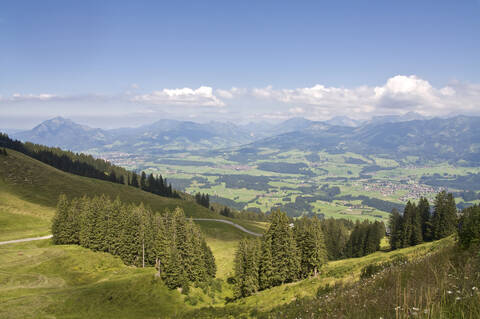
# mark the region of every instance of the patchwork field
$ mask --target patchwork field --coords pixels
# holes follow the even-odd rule
[[[351,153],[335,154],[324,152],[304,152],[292,150],[285,152],[266,148],[255,150],[245,148],[234,151],[216,152],[174,152],[153,157],[124,154],[101,154],[106,158],[129,169],[139,169],[167,176],[175,187],[191,194],[199,192],[210,194],[212,200],[239,210],[249,210],[266,212],[278,208],[293,216],[320,214],[325,217],[344,218],[355,220],[369,219],[386,221],[392,208],[401,209],[406,202],[424,196],[431,200],[438,191],[445,188],[455,193],[457,202],[461,207],[470,205],[480,200],[479,189],[476,183],[480,176],[480,167],[466,167],[447,163],[421,162],[415,157],[407,157],[400,160]],[[464,198],[464,190],[470,190],[474,192],[473,198]]]

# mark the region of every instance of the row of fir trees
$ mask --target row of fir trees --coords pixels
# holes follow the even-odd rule
[[[195,199],[196,203],[207,208],[210,208],[210,198],[208,193],[206,194],[198,192],[198,193],[195,194]]]
[[[179,194],[174,190],[172,188],[171,184],[168,184],[166,178],[164,179],[161,175],[155,176],[152,173],[147,176],[145,172],[141,171],[140,177],[136,172],[132,172],[128,177],[128,182],[126,183],[130,186],[135,187],[154,194],[166,197],[180,198]]]
[[[216,267],[213,255],[197,225],[190,219],[186,218],[182,209],[177,208],[172,212],[167,210],[162,214],[153,212],[142,205],[126,205],[117,198],[114,202],[105,196],[90,198],[86,197],[74,199],[70,201],[65,196],[61,194],[52,225],[53,240],[55,244],[76,244],[97,251],[107,252],[119,257],[128,265],[143,266],[155,266],[160,276],[169,288],[183,287],[188,288],[189,282],[201,282],[215,277]]]
[[[390,215],[390,245],[392,250],[416,245],[426,241],[437,240],[448,236],[455,232],[457,225],[457,209],[453,194],[442,191],[436,195],[434,202],[433,213],[427,198],[421,197],[417,204],[408,201],[401,215],[395,208]]]

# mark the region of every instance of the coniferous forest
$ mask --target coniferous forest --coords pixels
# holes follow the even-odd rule
[[[416,204],[409,201],[406,205],[403,214],[400,214],[395,208],[392,212],[390,218],[390,235],[389,239],[391,248],[393,250],[417,245],[423,242],[441,239],[446,237],[454,233],[458,225],[456,204],[452,194],[442,191],[436,195],[433,208],[433,214],[431,211],[430,205],[427,199],[423,197]]]
[[[213,255],[198,227],[190,220],[185,217],[184,212],[178,207],[173,212],[167,211],[161,214],[153,212],[141,204],[137,206],[124,204],[117,198],[114,202],[104,196],[90,198],[86,197],[74,199],[70,201],[61,194],[52,224],[53,243],[58,244],[74,244],[97,251],[102,251],[120,257],[125,264],[139,267],[152,266],[156,267],[159,275],[169,288],[183,287],[188,288],[190,282],[202,282],[215,277],[216,267]]]
[[[237,298],[248,296],[258,291],[317,275],[322,265],[330,259],[339,259],[345,257],[359,257],[379,250],[381,238],[385,235],[385,227],[383,223],[366,221],[362,223],[357,223],[349,233],[344,226],[345,220],[333,220],[322,221],[316,217],[311,218],[305,216],[296,220],[292,224],[285,213],[276,210],[270,217],[270,226],[260,241],[256,239],[252,240],[246,239],[241,241],[235,255],[234,270],[235,293]],[[336,233],[338,237],[330,237],[326,241],[324,233]]]

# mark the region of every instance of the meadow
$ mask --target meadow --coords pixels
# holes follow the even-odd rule
[[[366,219],[387,221],[392,205],[372,205],[372,201],[363,204],[361,199],[366,197],[402,206],[409,200],[415,200],[421,196],[431,199],[442,187],[422,183],[427,179],[440,175],[453,179],[480,173],[480,167],[466,167],[445,162],[418,161],[414,156],[397,160],[375,156],[364,156],[353,153],[333,154],[322,151],[318,152],[282,151],[274,149],[262,148],[255,153],[243,154],[241,150],[224,152],[182,152],[150,157],[128,158],[135,166],[127,165],[120,156],[102,154],[105,158],[113,157],[113,161],[130,169],[138,168],[169,177],[174,186],[190,194],[200,193],[210,193],[221,204],[234,204],[236,209],[247,209],[265,212],[278,208],[286,211],[293,216],[305,214],[320,214],[325,217],[344,218],[355,221]],[[322,191],[322,187],[339,188],[341,193],[330,197]],[[477,201],[465,201],[460,197],[456,197],[457,202],[464,202],[468,205]],[[449,188],[449,191],[462,191],[463,189]]]

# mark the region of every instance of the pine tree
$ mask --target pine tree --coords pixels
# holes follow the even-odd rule
[[[271,233],[267,231],[262,238],[261,247],[261,254],[259,266],[259,285],[261,290],[267,289],[274,286],[273,279],[274,269],[273,265],[272,248],[272,239]]]
[[[300,257],[300,272],[302,277],[305,278],[309,276],[316,276],[320,268],[325,262],[327,258],[327,253],[325,245],[324,237],[320,222],[316,216],[312,218],[308,218],[304,216],[295,223],[294,231],[297,245]]]
[[[55,244],[67,244],[69,240],[68,238],[68,234],[66,230],[66,226],[69,207],[69,203],[66,196],[63,193],[59,198],[56,211],[52,221],[52,239]]]
[[[432,239],[432,223],[431,218],[430,205],[426,197],[421,197],[418,204],[417,208],[419,212],[421,219],[422,237],[424,241],[431,241]]]
[[[140,183],[140,187],[142,190],[146,190],[147,188],[147,186],[146,175],[144,171],[141,172]]]
[[[412,232],[410,240],[410,245],[413,246],[417,245],[423,242],[422,225],[422,218],[420,210],[418,206],[414,206],[414,213],[412,217],[412,223],[411,221],[412,227]]]
[[[404,209],[403,217],[402,230],[402,247],[407,247],[411,245],[411,239],[413,231],[413,226],[412,222],[414,218],[415,212],[415,208],[414,204],[410,201],[408,201]]]
[[[394,208],[391,213],[389,221],[390,235],[389,240],[391,249],[393,250],[398,249],[403,247],[402,244],[402,223],[403,219],[398,210]]]
[[[324,237],[329,260],[335,260],[340,259],[344,257],[345,247],[349,238],[349,234],[348,230],[345,226],[343,220],[339,220],[331,218],[322,221],[322,229],[324,233]]]
[[[134,172],[132,173],[131,182],[131,186],[138,188],[139,188],[138,175]]]
[[[267,286],[278,285],[288,282],[292,282],[298,278],[300,267],[300,262],[294,237],[293,232],[286,214],[279,211],[276,211],[271,214],[271,223],[267,231],[264,236],[264,241],[262,244],[262,262],[265,257],[265,264],[261,266],[261,283]]]
[[[209,246],[207,245],[205,240],[203,240],[202,243],[203,256],[206,269],[206,273],[208,277],[213,278],[215,278],[217,269],[214,256]],[[256,272],[258,278],[258,268]]]
[[[459,243],[462,248],[467,249],[473,246],[477,247],[480,243],[480,205],[474,205],[474,206],[466,208],[462,211],[462,216],[460,219],[458,230],[459,239]]]
[[[456,205],[452,193],[447,194],[444,190],[436,196],[434,204],[434,210],[432,220],[433,232],[433,238],[436,240],[446,237],[452,234],[455,230],[457,217],[456,210]]]

